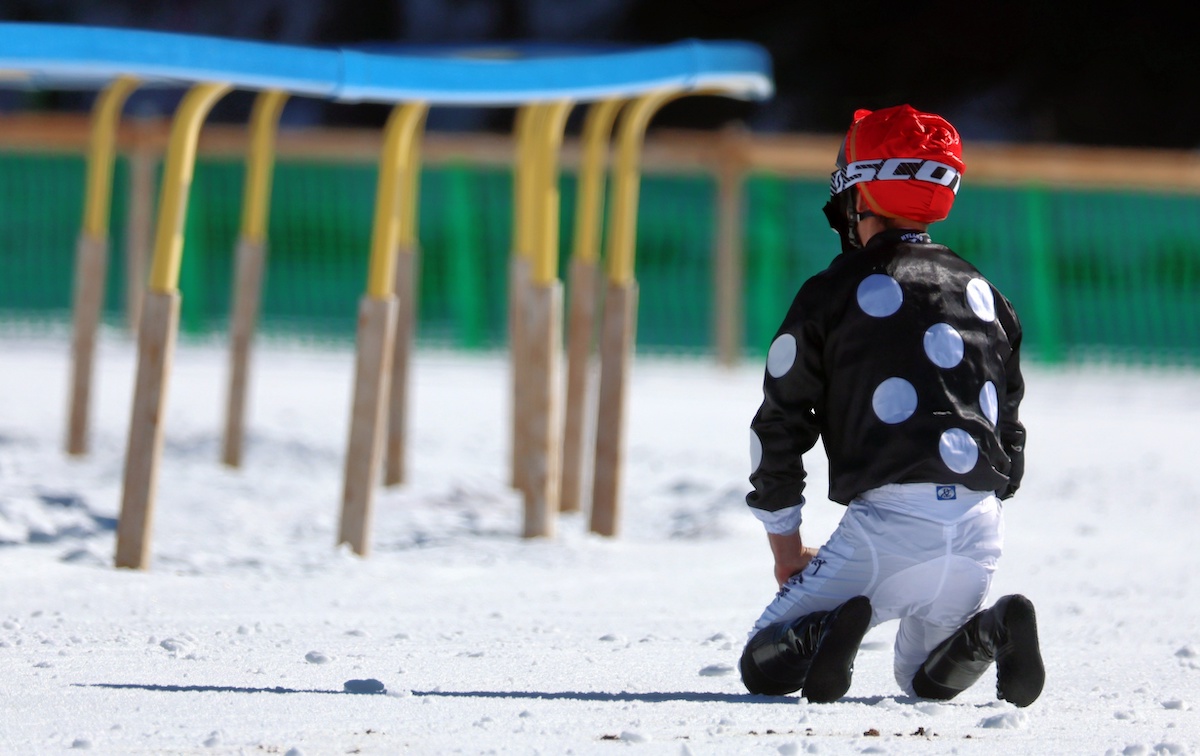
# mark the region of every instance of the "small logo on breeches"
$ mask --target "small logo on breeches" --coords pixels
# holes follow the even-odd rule
[[[940,485],[936,487],[936,498],[941,501],[956,500],[956,486],[952,485]]]

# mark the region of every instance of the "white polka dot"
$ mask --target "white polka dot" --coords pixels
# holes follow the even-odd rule
[[[797,342],[793,335],[785,333],[777,337],[770,347],[767,359],[767,371],[773,378],[779,378],[788,372],[794,364],[797,353]]]
[[[939,453],[944,463],[955,473],[964,474],[972,470],[977,462],[979,450],[975,441],[965,430],[954,428],[944,432],[940,437],[939,446]]]
[[[992,322],[995,318],[995,303],[993,291],[985,280],[977,278],[971,280],[967,286],[967,301],[971,309],[977,317],[986,322]]]
[[[760,467],[762,459],[763,449],[761,441],[755,432],[751,428],[750,433],[750,449],[751,473],[756,472]]]
[[[859,285],[857,291],[857,300],[859,305],[866,314],[875,317],[888,317],[897,311],[902,303],[903,295],[901,288],[898,282],[890,276],[882,274],[873,274],[866,277]]]
[[[943,368],[953,368],[962,360],[964,352],[963,340],[961,334],[947,323],[940,323],[931,327],[925,332],[923,341],[925,351],[930,360],[936,365]]]
[[[893,377],[885,380],[874,391],[872,399],[872,406],[875,413],[882,422],[889,424],[896,424],[902,422],[912,416],[917,406],[917,394],[912,384],[906,380],[898,377]]]
[[[985,383],[980,392],[979,399],[981,409],[990,422],[995,426],[998,419],[998,401],[996,387],[991,381]]]

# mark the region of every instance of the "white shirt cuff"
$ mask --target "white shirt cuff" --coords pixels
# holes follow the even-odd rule
[[[750,509],[763,524],[767,532],[773,534],[791,534],[798,530],[802,520],[801,511],[804,502],[803,497],[800,503],[777,511],[768,511],[755,508]]]

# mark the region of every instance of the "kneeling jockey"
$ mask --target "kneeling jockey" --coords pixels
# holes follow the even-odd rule
[[[1032,602],[1020,595],[1006,596],[982,611],[1003,546],[1002,501],[1018,491],[1024,468],[1025,430],[1017,415],[1025,389],[1019,359],[1022,331],[1014,306],[975,267],[929,236],[929,225],[948,217],[964,171],[959,134],[944,118],[905,106],[856,113],[836,161],[825,215],[841,240],[841,254],[800,288],[768,351],[761,406],[751,423],[752,486],[746,502],[767,529],[779,592],[755,624],[739,665],[749,691],[777,696],[799,691],[812,702],[831,702],[847,694],[860,641],[872,626],[897,618],[894,664],[895,680],[908,694],[946,700],[970,686],[995,661],[999,697],[1024,707],[1036,700],[1045,681]],[[829,498],[847,508],[837,529],[819,551],[804,546],[799,533],[805,473],[802,457],[821,439],[828,460]]]

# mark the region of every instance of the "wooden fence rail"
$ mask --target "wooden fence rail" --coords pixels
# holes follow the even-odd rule
[[[768,174],[790,178],[824,179],[829,174],[840,136],[801,134],[754,134],[736,126],[713,132],[656,129],[646,137],[641,164],[647,174],[710,174],[717,184],[717,224],[713,295],[714,351],[722,364],[735,364],[741,353],[743,309],[742,193],[748,174]],[[972,143],[963,148],[971,182],[980,185],[1200,193],[1200,153],[1165,150]],[[150,157],[164,153],[169,135],[169,121],[129,118],[117,129],[117,150],[133,158],[138,166],[131,191],[144,195],[130,202],[130,248],[126,263],[131,273],[138,271],[148,250],[151,189],[146,179]],[[301,157],[308,161],[375,164],[383,141],[377,128],[283,128],[277,136],[276,153],[280,160]],[[0,151],[62,152],[82,155],[88,149],[89,123],[86,115],[54,114],[0,115]],[[476,133],[432,133],[423,136],[422,163],[433,167],[462,163],[500,168],[511,168],[513,149],[512,135]],[[210,124],[200,134],[199,155],[240,160],[245,154],[250,136],[243,125]],[[560,158],[563,170],[578,171],[583,157],[579,138],[566,137]],[[135,325],[140,304],[140,288],[132,286],[127,318]]]

